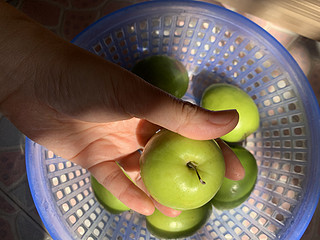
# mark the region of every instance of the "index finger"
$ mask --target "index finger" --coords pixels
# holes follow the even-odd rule
[[[141,214],[146,215],[150,215],[155,211],[155,207],[151,199],[125,175],[119,166],[115,162],[111,161],[106,161],[99,164],[93,166],[88,169],[91,173],[97,180],[102,185],[129,208]]]

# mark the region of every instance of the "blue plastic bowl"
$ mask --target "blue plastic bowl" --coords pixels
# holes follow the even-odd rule
[[[226,82],[240,86],[253,98],[259,108],[261,124],[257,132],[248,137],[244,144],[256,157],[259,168],[259,175],[255,189],[247,201],[237,208],[227,211],[214,210],[207,224],[196,234],[188,239],[300,239],[310,221],[317,205],[320,189],[319,144],[319,107],[313,92],[305,76],[297,64],[283,46],[257,25],[240,15],[220,7],[206,3],[189,1],[151,1],[125,8],[103,18],[86,29],[73,40],[74,44],[129,69],[141,58],[151,55],[161,54],[173,56],[185,64],[190,74],[191,82],[185,99],[198,103],[204,88],[214,82]],[[27,138],[26,145],[26,161],[28,178],[34,201],[45,226],[54,239],[156,239],[147,231],[144,217],[131,211],[118,215],[113,215],[104,210],[96,200],[90,186],[90,174],[84,169],[56,155]]]

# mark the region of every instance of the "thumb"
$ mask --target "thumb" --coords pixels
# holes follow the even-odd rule
[[[151,85],[135,76],[134,79],[135,84],[131,86],[131,92],[136,93],[131,97],[135,100],[129,102],[124,100],[119,99],[126,112],[135,117],[148,120],[148,121],[172,131],[176,132],[182,135],[193,139],[202,140],[218,138],[231,131],[238,123],[239,116],[236,110],[214,111],[209,111],[189,102],[178,99]],[[128,100],[128,96],[124,99]],[[120,97],[123,94],[119,94]]]
[[[138,115],[140,118],[144,118],[153,123],[192,139],[203,140],[219,138],[232,130],[238,124],[238,114],[236,110],[216,111],[218,112],[209,111],[202,108],[191,103],[175,99],[170,99],[170,97],[163,97],[165,98],[154,100],[160,105],[157,109],[151,112],[145,112]]]

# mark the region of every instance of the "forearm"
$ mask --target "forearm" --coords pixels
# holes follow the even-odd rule
[[[30,81],[30,85],[36,79],[35,75],[45,68],[37,67],[46,64],[53,64],[47,61],[54,58],[56,58],[56,53],[55,48],[60,50],[64,42],[55,35],[8,4],[0,1],[0,87],[0,111],[5,111],[3,103],[19,89],[24,84]],[[50,48],[46,47],[50,44]]]
[[[16,75],[20,75],[20,71],[24,71],[20,68],[25,61],[32,53],[32,48],[34,48],[35,42],[30,43],[30,39],[26,38],[22,40],[25,31],[33,25],[33,24],[17,11],[5,3],[1,2],[0,5],[0,81],[1,85],[0,92],[0,104],[6,100],[12,93],[16,91],[24,80]]]

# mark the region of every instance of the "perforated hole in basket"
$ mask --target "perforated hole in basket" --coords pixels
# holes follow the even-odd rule
[[[307,172],[308,146],[308,128],[305,118],[304,110],[290,76],[262,43],[242,33],[235,26],[204,16],[185,13],[181,16],[169,12],[163,15],[142,17],[136,21],[128,20],[125,24],[101,33],[94,41],[83,47],[96,54],[114,62],[130,70],[139,59],[152,54],[172,55],[186,65],[191,77],[191,83],[185,99],[199,104],[202,93],[207,86],[215,82],[225,82],[239,86],[251,96],[258,106],[261,119],[260,129],[246,139],[245,145],[256,157],[259,169],[259,174],[255,189],[246,202],[233,210],[223,211],[213,210],[210,220],[198,233],[198,237],[190,237],[190,239],[216,239],[220,238],[231,239],[235,237],[242,240],[249,239],[275,239],[290,221],[302,195]],[[131,211],[118,215],[108,214],[96,200],[91,189],[89,172],[74,164],[59,157],[48,151],[45,155],[47,174],[56,204],[68,227],[80,239],[125,239],[126,235],[131,239],[155,239],[147,230],[144,218]]]

